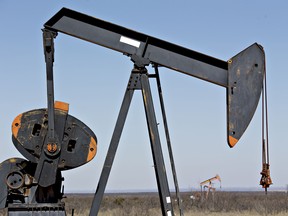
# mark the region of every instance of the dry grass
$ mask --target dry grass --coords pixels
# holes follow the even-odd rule
[[[288,215],[288,197],[286,193],[278,192],[269,192],[267,196],[262,192],[216,192],[213,199],[211,195],[208,200],[202,200],[199,198],[194,200],[190,199],[191,193],[183,193],[181,196],[185,216],[202,216],[206,215],[217,216],[251,216],[268,215],[281,216]],[[152,193],[150,194],[124,194],[112,195],[112,194],[104,196],[99,214],[101,216],[127,216],[131,215],[135,216],[161,215],[160,201],[157,193]],[[72,195],[67,197],[66,204],[68,215],[71,215],[71,208],[75,209],[74,215],[88,215],[90,206],[92,201],[92,196],[86,198],[75,195]],[[175,201],[173,204],[174,206],[175,215],[180,215]]]
[[[197,194],[185,193],[181,195],[183,201],[182,202],[185,216],[202,216],[206,215],[213,216],[265,216],[267,215],[280,216],[288,215],[288,194],[281,192],[268,192],[267,198],[263,192],[216,192],[213,199],[211,195],[208,200],[203,200],[199,197],[193,200],[189,197],[194,194],[195,198]],[[160,201],[157,193],[149,193],[145,194],[106,194],[101,204],[101,208],[99,214],[101,216],[138,216],[161,215]],[[93,195],[89,195],[69,194],[64,200],[66,204],[67,215],[70,216],[73,208],[74,210],[74,216],[89,215],[89,211],[93,197]],[[175,215],[179,215],[179,211],[175,202],[173,202]],[[4,210],[0,211],[0,216],[6,215]]]

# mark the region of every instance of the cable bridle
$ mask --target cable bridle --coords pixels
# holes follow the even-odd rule
[[[261,184],[263,189],[264,187],[266,194],[267,192],[267,188],[272,184],[272,180],[270,176],[270,172],[269,155],[269,149],[268,130],[268,116],[267,89],[266,77],[266,73],[264,73],[263,85],[262,98],[262,170],[260,174],[262,175],[260,181],[260,186]]]

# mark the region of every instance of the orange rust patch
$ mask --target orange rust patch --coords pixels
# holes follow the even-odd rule
[[[238,141],[239,140],[231,136],[229,136],[229,145],[231,148],[235,146],[235,145]]]
[[[88,162],[94,158],[96,154],[97,150],[97,145],[95,140],[92,136],[90,142],[89,147],[89,151],[88,149],[89,153],[88,151],[87,162]]]
[[[61,110],[65,112],[68,112],[69,108],[69,104],[64,102],[59,101],[55,101],[54,106],[55,109],[57,109]]]
[[[12,133],[15,138],[17,138],[19,129],[20,129],[21,125],[21,119],[23,114],[19,114],[14,120],[12,124]]]
[[[57,145],[54,143],[48,143],[47,146],[47,150],[51,153],[55,153],[57,150]]]

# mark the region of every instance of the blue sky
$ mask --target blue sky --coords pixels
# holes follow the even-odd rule
[[[223,60],[227,60],[255,42],[260,44],[265,48],[268,91],[269,134],[271,173],[274,184],[271,188],[288,185],[288,174],[286,166],[286,157],[288,150],[286,138],[288,117],[288,99],[286,93],[288,75],[287,71],[288,5],[286,1],[219,1],[144,1],[94,1],[90,0],[74,1],[51,0],[47,1],[32,0],[26,1],[0,0],[0,75],[0,96],[1,100],[0,113],[0,161],[13,157],[23,157],[15,148],[11,139],[11,123],[17,115],[28,110],[46,107],[46,80],[41,28],[45,22],[63,7],[69,8],[185,47]],[[199,188],[200,182],[217,174],[222,178],[222,187],[258,187],[261,168],[261,111],[259,106],[249,127],[235,148],[230,149],[226,142],[226,96],[224,88],[160,67],[161,81],[180,188]],[[128,58],[119,53],[60,33],[55,40],[55,62],[54,67],[55,99],[70,103],[70,114],[86,123],[94,132],[98,139],[98,153],[92,162],[76,169],[64,172],[66,191],[95,191],[124,93],[133,64]],[[141,94],[137,91],[134,96],[107,187],[108,190],[156,189],[156,182]],[[151,81],[158,121],[162,125],[155,83]],[[168,161],[165,140],[161,139],[171,188],[173,183]],[[160,126],[160,133],[163,138],[163,130]]]

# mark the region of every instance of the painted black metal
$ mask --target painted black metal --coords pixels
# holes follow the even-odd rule
[[[134,39],[144,44],[147,42],[152,45],[161,48],[169,50],[173,52],[178,53],[187,57],[210,64],[216,67],[222,68],[227,70],[227,63],[224,61],[203,54],[168,42],[159,39],[154,37],[149,36],[121,26],[98,19],[94,17],[71,10],[67,8],[62,8],[58,13],[54,15],[51,19],[44,24],[45,29],[46,28],[64,33],[66,33],[64,29],[71,30],[77,26],[81,28],[81,25],[86,24],[90,26],[90,28],[99,27],[100,29],[108,31]],[[93,41],[87,40],[91,42],[97,43],[96,39],[97,35],[88,35],[81,33],[75,28],[71,34],[73,36],[78,37],[83,39],[91,37]],[[65,23],[59,25],[65,17],[69,18],[76,21],[75,23],[71,22],[72,26],[65,26]],[[105,36],[109,38],[110,34]],[[76,22],[81,22],[82,24],[78,23],[78,25]],[[87,28],[86,34],[89,30]],[[132,52],[128,54],[133,54]],[[79,34],[78,36],[77,30]]]
[[[141,74],[141,82],[143,99],[145,110],[148,128],[151,146],[154,163],[155,173],[156,175],[159,194],[161,204],[162,214],[163,216],[167,216],[174,215],[174,213],[172,205],[172,201],[170,193],[169,188],[163,156],[157,122],[151,93],[150,86],[147,73]]]
[[[46,145],[49,143],[52,143],[56,145],[59,152],[60,145],[59,147],[59,141],[57,136],[55,133],[54,105],[54,92],[53,73],[54,51],[54,37],[56,36],[55,32],[50,31],[46,30],[43,30],[43,41],[45,60],[46,64],[47,86],[47,93],[48,115],[48,132],[47,136],[45,140]],[[46,147],[42,147],[41,156],[38,162],[34,177],[38,182],[41,186],[46,187],[55,183],[56,179],[57,168],[59,157],[57,157],[51,160],[44,151],[45,151]],[[42,143],[42,146],[45,146],[45,144]]]
[[[103,46],[123,53],[131,57],[131,60],[139,67],[149,64],[153,64],[166,67],[227,88],[227,126],[228,142],[229,146],[233,146],[230,138],[232,137],[237,140],[241,137],[248,125],[254,113],[258,103],[259,97],[258,93],[253,93],[255,88],[257,92],[262,91],[258,81],[253,80],[245,81],[252,77],[247,72],[253,70],[254,64],[246,64],[256,60],[259,66],[265,65],[263,49],[256,43],[249,47],[250,52],[244,51],[239,53],[237,56],[242,56],[237,62],[236,60],[226,62],[188,49],[120,26],[65,8],[63,8],[50,19],[44,25],[44,27],[54,32],[60,32]],[[237,77],[237,86],[246,86],[245,93],[235,94],[231,98],[232,90],[235,87],[234,78]],[[261,74],[262,78],[266,67],[259,67]],[[247,114],[244,122],[242,116],[238,115],[238,112]],[[131,41],[130,42],[120,41],[123,37]],[[241,67],[241,76],[238,76],[239,64]],[[247,103],[252,106],[240,106]]]
[[[140,83],[139,76],[132,72],[127,86],[123,100],[112,136],[109,147],[104,164],[102,170],[96,191],[90,211],[90,216],[98,215],[101,203],[107,183],[112,166],[116,153],[124,126],[127,116],[133,95],[135,89],[140,89]]]
[[[18,215],[14,212],[16,208],[23,213],[26,208],[26,211],[31,212],[37,208],[41,208],[46,207],[46,212],[52,206],[57,206],[61,205],[64,206],[64,204],[60,202],[63,194],[60,192],[62,181],[62,177],[60,172],[58,171],[56,175],[57,181],[54,185],[47,187],[43,187],[39,186],[33,177],[36,169],[37,164],[20,158],[11,158],[6,160],[0,164],[0,180],[1,184],[0,191],[0,209],[8,207],[9,215]],[[13,209],[14,214],[10,213],[9,209]]]
[[[182,216],[184,215],[180,193],[179,187],[176,170],[173,153],[172,148],[172,144],[168,127],[168,123],[166,115],[162,90],[159,73],[157,65],[154,65],[156,82],[157,82],[158,92],[161,110],[164,127],[167,145],[170,161],[171,168],[174,182],[176,196],[179,209],[180,216]]]
[[[206,81],[225,87],[227,90],[227,122],[228,145],[233,146],[238,141],[246,129],[256,109],[260,95],[261,89],[261,84],[265,70],[265,62],[263,49],[258,44],[254,44],[231,59],[227,62],[203,54],[126,28],[65,8],[63,8],[48,21],[44,24],[45,30],[67,34],[120,52],[130,57],[134,64],[136,71],[150,64],[163,66]],[[132,75],[126,91],[114,131],[95,195],[90,213],[90,216],[97,215],[113,162],[134,90],[141,88],[143,96],[155,168],[163,216],[173,211],[172,206],[166,202],[170,198],[166,174],[163,170],[165,170],[161,147],[156,124],[148,79],[148,75],[141,74],[141,84],[139,84],[139,77]],[[51,63],[49,67],[54,67]]]
[[[60,170],[66,170],[78,167],[86,163],[87,163],[87,157],[90,151],[89,145],[92,137],[96,142],[97,140],[96,136],[90,128],[78,119],[60,110],[55,109],[55,133],[61,135],[59,146],[61,146],[61,151],[58,155],[50,157],[49,160],[53,160],[57,157],[59,157],[59,162],[56,168]],[[45,148],[45,143],[48,132],[47,117],[48,109],[37,109],[25,112],[22,115],[20,126],[17,136],[18,137],[12,136],[14,145],[23,156],[33,163],[39,163],[43,154],[42,149]],[[38,131],[36,135],[33,131],[37,125]],[[74,146],[70,146],[72,142]],[[45,177],[49,179],[49,176]]]
[[[1,184],[0,191],[0,209],[2,209],[6,207],[9,200],[9,195],[8,197],[9,190],[6,181],[7,181],[7,177],[11,171],[12,170],[15,172],[20,172],[21,174],[22,169],[25,169],[23,167],[25,163],[29,163],[25,160],[20,158],[12,158],[2,162],[0,165],[0,180]],[[24,199],[24,197],[23,196],[19,196],[19,199]],[[21,166],[19,165],[23,164],[23,166]],[[18,167],[17,165],[18,163]]]
[[[96,152],[94,148],[94,141],[97,142],[96,136],[85,124],[72,116],[68,115],[68,111],[59,109],[54,110],[54,114],[55,126],[54,131],[55,135],[61,137],[61,142],[57,143],[58,147],[56,151],[49,152],[47,146],[47,139],[49,132],[48,116],[49,112],[48,109],[38,109],[23,113],[16,117],[12,125],[12,139],[15,146],[29,161],[18,158],[12,158],[5,161],[0,164],[0,209],[8,207],[8,216],[33,215],[66,215],[64,205],[61,201],[63,194],[61,191],[61,187],[63,179],[61,173],[62,170],[71,169],[87,163]]]
[[[228,77],[227,98],[227,120],[228,144],[232,147],[231,143],[229,141],[229,136],[239,140],[245,131],[249,124],[252,118],[257,107],[258,103],[262,90],[262,85],[265,72],[265,58],[263,48],[257,44],[254,44],[249,47],[238,54],[229,60]]]
[[[227,123],[228,144],[232,147],[230,136],[238,140],[242,135],[246,129],[254,113],[258,103],[261,86],[258,85],[265,70],[262,66],[265,65],[263,49],[259,45],[255,44],[249,47],[250,52],[244,51],[236,56],[243,56],[236,62],[235,60],[226,62],[211,57],[147,35],[116,25],[78,12],[63,8],[44,25],[44,27],[53,31],[60,32],[118,51],[131,56],[132,61],[142,59],[140,66],[144,66],[150,63],[166,67],[219,85],[227,88]],[[259,66],[260,75],[258,81],[253,80],[247,71],[253,70],[253,64],[247,64],[253,61],[257,61]],[[247,87],[243,93],[241,89],[241,94],[234,94],[232,98],[232,88],[235,92],[235,82],[236,82],[239,90],[241,85]],[[121,42],[121,37],[126,37],[139,44],[132,44]],[[238,65],[241,65],[241,76],[238,76]],[[239,112],[247,114],[243,122],[243,115],[238,115]],[[249,106],[242,106],[242,104],[252,104]],[[236,77],[238,81],[230,81]],[[253,93],[256,88],[258,93]],[[249,82],[245,81],[249,78]]]
[[[147,71],[145,68],[134,68],[131,73],[130,77],[116,124],[105,160],[96,191],[90,212],[90,216],[98,214],[105,189],[117,150],[122,132],[128,112],[131,102],[134,90],[141,90],[142,92],[144,105],[145,109],[148,128],[154,164],[161,205],[162,215],[174,215],[173,210],[167,177],[166,174],[164,159],[162,153],[161,145],[156,119],[150,87]]]
[[[54,38],[55,38],[57,34],[55,32],[47,30],[43,30],[43,41],[44,53],[46,65],[47,86],[47,94],[48,114],[48,121],[49,127],[48,136],[48,140],[52,142],[55,142],[54,125],[55,124],[54,119],[54,91],[53,72],[54,52]]]
[[[42,204],[36,203],[38,204],[17,204],[9,205],[8,208],[8,215],[11,216],[58,216],[66,216],[65,207],[64,203],[55,203],[57,204],[49,203]]]
[[[46,28],[57,32],[61,32],[90,42],[121,52],[130,56],[134,54],[147,59],[152,62],[196,77],[225,87],[227,83],[227,72],[228,66],[226,62],[180,46],[143,34],[93,17],[65,8],[63,8],[47,22],[43,25]],[[122,37],[127,37],[140,45],[131,45],[120,41]]]

